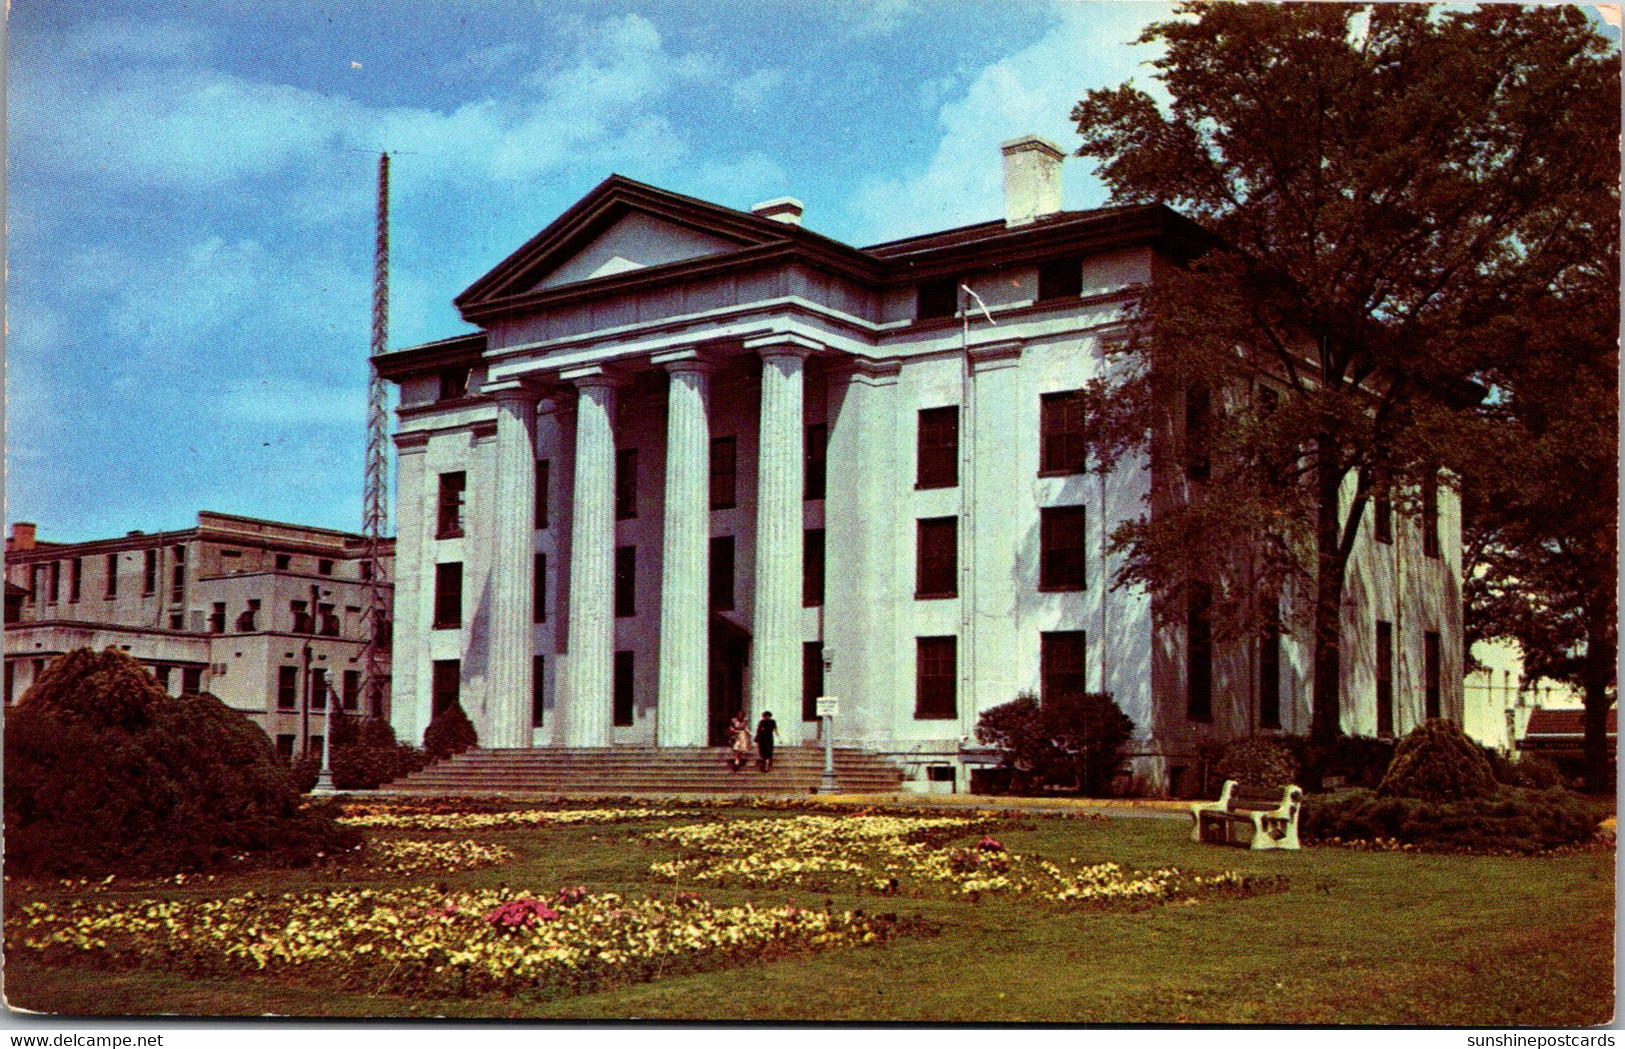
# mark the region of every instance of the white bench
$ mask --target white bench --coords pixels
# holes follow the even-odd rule
[[[1299,849],[1298,820],[1304,792],[1295,785],[1264,789],[1245,787],[1233,780],[1227,780],[1217,801],[1192,804],[1193,841],[1240,845],[1255,849]]]

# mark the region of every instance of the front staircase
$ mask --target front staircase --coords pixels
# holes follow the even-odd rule
[[[386,790],[422,794],[512,793],[613,795],[630,794],[684,794],[804,795],[819,787],[824,765],[823,748],[810,746],[779,747],[771,773],[759,772],[754,763],[735,773],[729,771],[727,748],[661,748],[647,746],[593,748],[473,749],[385,785]],[[901,770],[877,755],[855,748],[836,748],[833,756],[840,793],[885,793],[900,790]]]

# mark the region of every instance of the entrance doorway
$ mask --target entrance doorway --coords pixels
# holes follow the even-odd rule
[[[733,717],[744,710],[744,672],[749,660],[751,636],[748,631],[719,615],[712,615],[710,619],[709,642],[709,704],[708,743],[713,746],[727,746],[727,728]]]

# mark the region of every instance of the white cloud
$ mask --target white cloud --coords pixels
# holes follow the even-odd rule
[[[1132,77],[1143,87],[1152,87],[1144,63],[1155,55],[1151,47],[1127,47],[1148,21],[1172,16],[1166,4],[1101,4],[1058,3],[1055,22],[1041,40],[972,74],[962,94],[941,105],[936,115],[940,133],[934,153],[922,169],[902,177],[872,179],[857,190],[851,208],[869,243],[998,218],[1003,212],[1000,143],[1025,133],[1041,134],[1070,154],[1078,141],[1069,115],[1073,105],[1092,87],[1113,86]],[[1105,194],[1079,160],[1065,164],[1067,207],[1098,206]],[[936,82],[922,90],[939,90],[949,85]]]

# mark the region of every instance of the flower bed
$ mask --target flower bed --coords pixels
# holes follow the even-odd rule
[[[558,810],[546,809],[487,812],[426,811],[414,808],[383,805],[350,805],[337,822],[349,826],[376,829],[435,830],[463,831],[552,826],[597,825],[695,815],[695,811],[635,808]]]
[[[354,890],[263,896],[252,892],[226,899],[23,904],[6,928],[6,950],[36,952],[49,962],[166,969],[192,975],[278,974],[375,993],[466,996],[495,992],[575,993],[804,951],[867,944],[931,931],[918,919],[833,913],[795,907],[716,907],[689,892],[670,900],[626,900],[615,894],[594,895],[579,887],[540,897],[504,889],[450,893],[419,887],[386,891]]]
[[[377,839],[368,843],[364,855],[364,865],[359,869],[372,876],[397,876],[427,873],[449,873],[486,867],[510,861],[514,855],[511,850],[499,845],[488,845],[472,840],[442,842],[404,839]]]
[[[1000,841],[986,835],[972,847],[944,844],[944,839],[989,826],[990,819],[954,817],[930,818],[803,816],[678,827],[645,836],[646,841],[679,846],[688,853],[678,859],[651,864],[651,873],[676,882],[826,890],[857,887],[888,894],[933,888],[975,898],[986,892],[1033,896],[1055,904],[1148,904],[1215,894],[1249,895],[1285,889],[1286,878],[1245,876],[1231,870],[1205,876],[1170,867],[1134,872],[1112,862],[1069,867],[1009,852]]]

